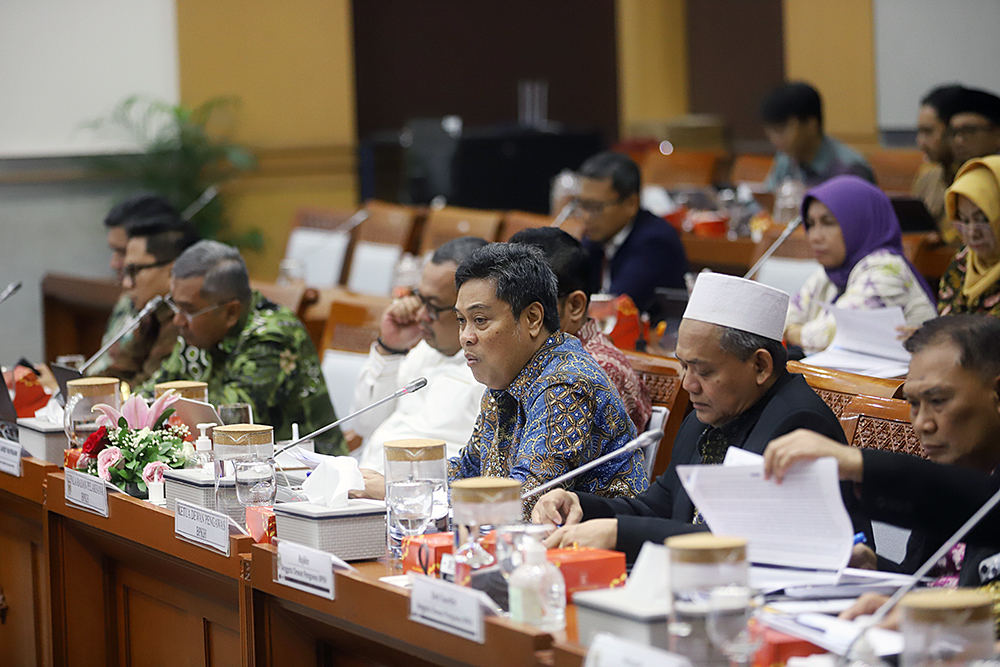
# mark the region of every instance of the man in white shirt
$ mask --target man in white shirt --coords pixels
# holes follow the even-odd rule
[[[456,456],[470,438],[479,410],[485,386],[476,381],[461,350],[457,320],[453,309],[457,296],[454,277],[458,265],[473,252],[488,244],[484,239],[463,237],[447,242],[438,249],[424,267],[419,285],[413,295],[395,300],[383,315],[379,337],[371,348],[368,362],[362,371],[355,391],[354,406],[362,407],[387,396],[417,377],[427,378],[427,387],[365,413],[354,420],[354,431],[365,439],[357,453],[361,467],[384,473],[383,446],[385,442],[409,438],[429,438],[446,441],[448,458]]]

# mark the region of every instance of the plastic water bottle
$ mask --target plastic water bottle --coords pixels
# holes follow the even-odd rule
[[[565,581],[558,567],[547,560],[545,547],[534,538],[527,538],[522,553],[523,563],[515,568],[508,581],[509,605],[512,620],[534,626],[545,632],[553,632],[565,629],[566,620],[565,616],[566,594]]]

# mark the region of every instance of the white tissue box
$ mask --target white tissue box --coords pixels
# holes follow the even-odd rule
[[[608,632],[641,644],[669,650],[669,601],[664,599],[649,601],[636,599],[635,593],[624,588],[617,588],[578,592],[573,595],[573,602],[576,606],[579,643],[587,647],[597,633]]]
[[[171,511],[176,511],[176,501],[180,500],[226,514],[240,525],[244,525],[246,520],[245,509],[239,502],[236,496],[234,477],[221,478],[219,487],[218,508],[216,504],[214,475],[199,468],[190,469],[172,469],[164,472],[166,507]]]
[[[383,556],[386,551],[386,511],[384,502],[364,499],[349,499],[346,507],[334,509],[306,502],[279,503],[274,506],[277,537],[331,553],[346,561],[368,560]]]
[[[64,450],[69,447],[69,442],[62,425],[35,418],[20,418],[17,420],[19,441],[23,449],[27,451],[32,457],[50,462],[62,467],[64,462]]]

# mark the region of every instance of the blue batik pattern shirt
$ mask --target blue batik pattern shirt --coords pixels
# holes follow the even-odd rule
[[[471,439],[458,456],[450,460],[450,480],[481,476],[510,477],[521,481],[523,490],[527,491],[620,447],[636,437],[636,430],[617,391],[601,367],[584,349],[577,338],[558,332],[548,338],[506,390],[486,390]],[[566,488],[607,497],[633,497],[647,489],[648,484],[641,451],[636,450],[615,458],[567,482]],[[524,502],[524,518],[528,520],[536,497]]]

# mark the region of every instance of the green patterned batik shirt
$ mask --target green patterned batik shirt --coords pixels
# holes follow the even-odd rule
[[[291,439],[291,425],[297,422],[303,435],[333,422],[336,418],[315,348],[305,328],[289,309],[280,307],[254,292],[248,311],[217,345],[210,349],[196,348],[180,338],[169,357],[165,359],[160,369],[139,391],[151,397],[155,383],[179,380],[205,381],[208,385],[209,401],[216,405],[245,402],[252,406],[255,422],[273,426],[275,441]],[[342,433],[336,428],[316,439],[316,452],[341,456],[347,452]]]

